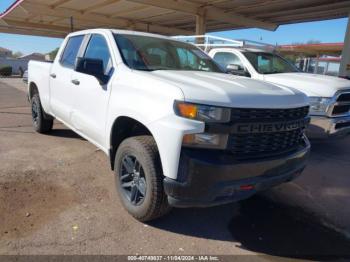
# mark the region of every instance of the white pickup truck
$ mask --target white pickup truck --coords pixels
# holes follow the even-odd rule
[[[159,35],[118,30],[94,29],[68,34],[53,63],[31,61],[29,65],[28,96],[32,109],[33,126],[38,133],[49,132],[53,126],[53,118],[57,119],[105,152],[109,157],[112,168],[115,172],[116,187],[125,208],[136,218],[142,221],[154,219],[166,213],[171,206],[180,207],[211,206],[244,199],[259,191],[294,179],[305,167],[310,147],[304,132],[309,121],[307,97],[300,91],[223,73],[214,61],[197,47]]]
[[[244,76],[296,89],[304,93],[309,97],[311,122],[307,132],[308,137],[314,139],[323,139],[337,137],[343,137],[350,133],[350,81],[345,79],[329,76],[300,72],[297,68],[282,57],[271,51],[265,50],[255,42],[246,48],[243,42],[209,36],[205,36],[205,40],[210,43],[198,44],[198,46],[205,47],[208,54],[225,70],[229,73],[236,75]],[[254,44],[257,44],[255,48]],[[188,39],[189,37],[183,38]]]

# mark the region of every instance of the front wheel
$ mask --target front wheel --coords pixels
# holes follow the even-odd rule
[[[34,94],[31,100],[31,104],[32,120],[33,126],[36,132],[42,133],[46,133],[52,130],[53,124],[53,118],[49,116],[46,116],[46,115],[41,105],[39,94]]]
[[[139,136],[126,139],[122,142],[117,151],[115,159],[115,178],[117,190],[123,205],[130,214],[138,220],[143,222],[152,220],[164,215],[170,210],[163,188],[163,179],[158,151],[154,139],[150,136]]]

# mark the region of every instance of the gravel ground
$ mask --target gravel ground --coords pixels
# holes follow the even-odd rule
[[[109,167],[108,158],[94,146],[59,123],[55,123],[54,130],[48,135],[41,135],[33,132],[29,106],[25,98],[24,86],[19,79],[0,79],[0,254],[5,255],[63,255],[83,255],[178,254],[246,255],[246,260],[276,260],[284,258],[320,259],[326,256],[345,257],[350,255],[350,243],[344,236],[347,229],[345,221],[349,213],[349,167],[350,139],[326,145],[316,145],[307,170],[298,180],[239,203],[204,209],[175,209],[167,216],[159,220],[145,224],[136,221],[123,210],[115,191],[113,173]],[[267,256],[255,256],[260,253]]]

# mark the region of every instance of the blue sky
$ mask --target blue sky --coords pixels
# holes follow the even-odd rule
[[[298,42],[306,42],[310,40],[318,40],[322,42],[343,42],[348,18],[341,19],[337,19],[324,21],[284,25],[281,26],[274,32],[258,29],[246,29],[212,33],[210,34],[237,39],[244,39],[263,42],[273,44],[288,44]],[[4,34],[0,33],[0,46],[10,49],[14,51],[19,51],[25,54],[36,52],[46,53],[58,47],[63,39],[29,36],[25,36],[10,34]],[[15,0],[0,0],[0,12],[2,12]]]
[[[228,31],[215,33],[215,35],[231,38],[240,39],[244,39],[264,42],[272,44],[289,44],[297,42],[306,42],[310,40],[318,40],[322,42],[343,42],[344,40],[348,18],[344,18],[342,19],[337,19],[313,22],[284,25],[280,26],[275,32],[259,29],[248,29]]]
[[[0,3],[0,13],[7,9],[7,7],[11,5],[14,1],[15,0],[1,0]]]

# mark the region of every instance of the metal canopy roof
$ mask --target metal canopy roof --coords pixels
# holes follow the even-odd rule
[[[282,24],[347,17],[350,10],[350,0],[345,0],[18,0],[6,11],[0,15],[0,32],[59,37],[64,37],[71,29],[72,20],[75,30],[100,27],[137,30],[172,35],[180,35],[194,34],[197,26],[201,31],[208,32],[241,28],[255,27],[270,30],[274,30]]]

